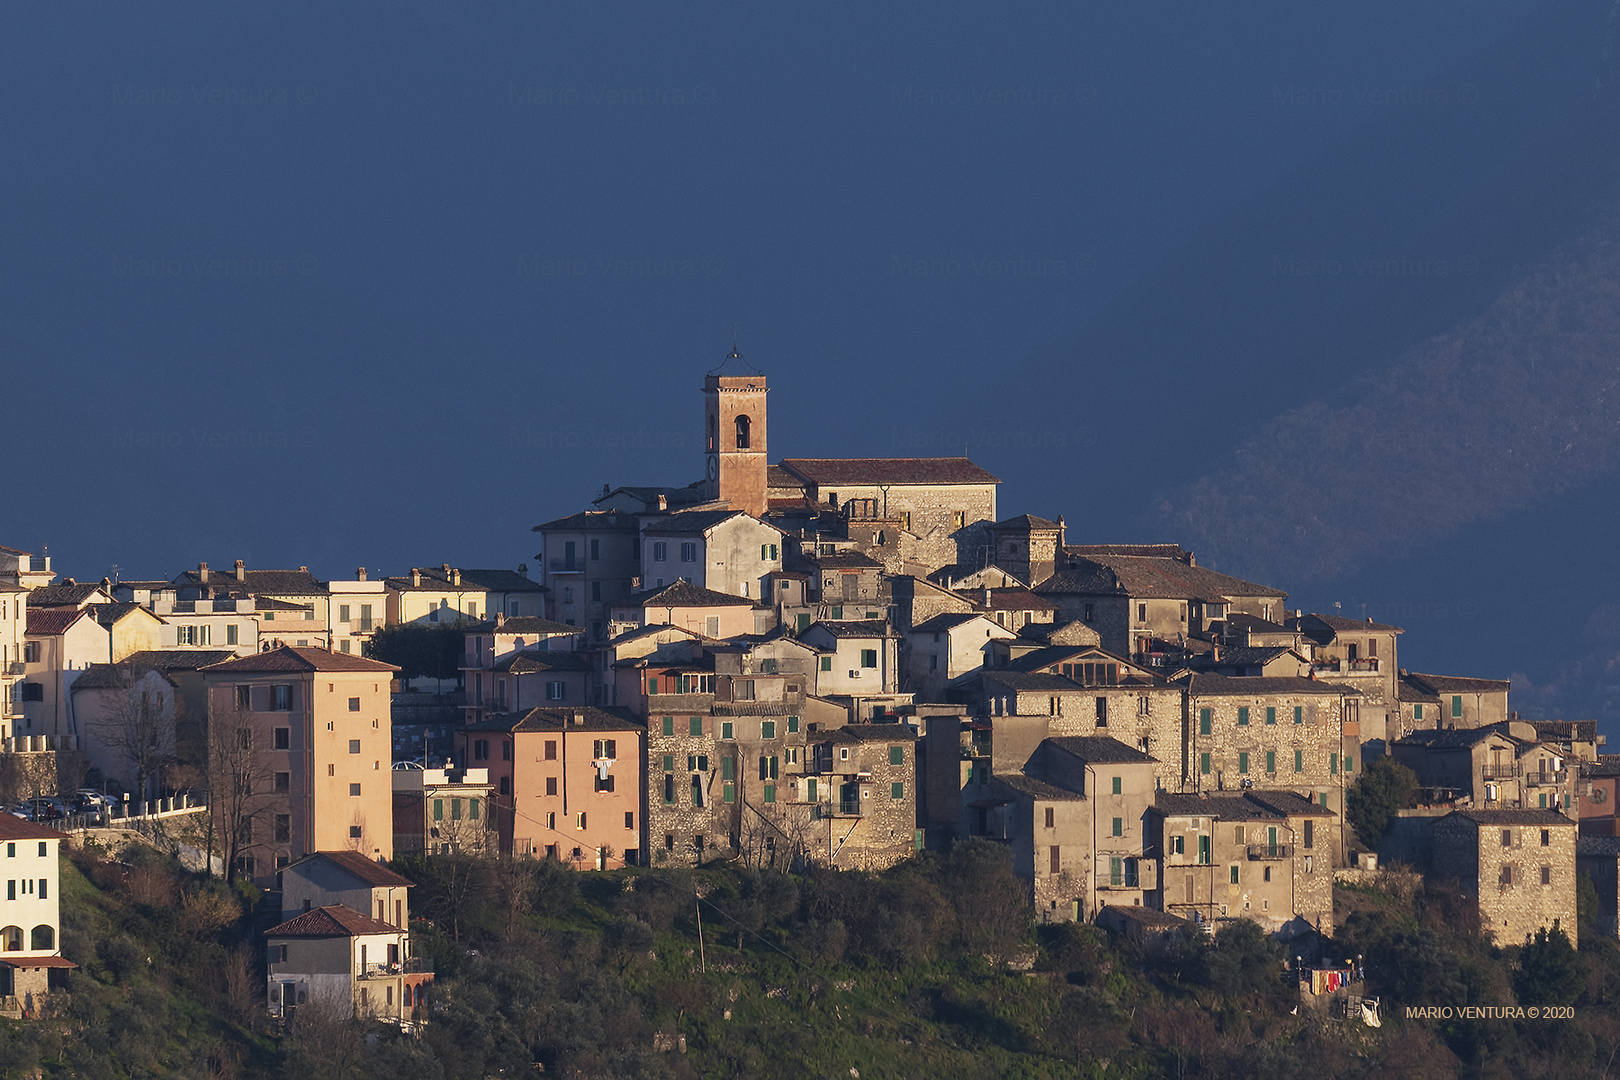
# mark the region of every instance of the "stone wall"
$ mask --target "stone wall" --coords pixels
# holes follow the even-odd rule
[[[1341,738],[1341,698],[1331,694],[1222,695],[1214,696],[1193,695],[1188,701],[1188,770],[1193,786],[1200,790],[1240,790],[1245,779],[1257,789],[1288,790],[1307,795],[1320,804],[1325,793],[1327,808],[1343,816],[1343,787],[1354,779],[1345,775],[1345,760],[1355,760],[1356,749]],[[1209,734],[1204,735],[1204,710],[1209,710]],[[1267,723],[1267,709],[1275,709],[1275,723]],[[1300,708],[1300,722],[1295,722],[1295,708]]]

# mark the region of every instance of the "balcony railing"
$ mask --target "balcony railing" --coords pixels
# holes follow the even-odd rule
[[[841,816],[860,816],[862,812],[859,799],[852,800],[840,799],[838,803],[838,814]]]
[[[1519,775],[1519,770],[1517,764],[1492,763],[1482,766],[1482,778],[1488,780],[1501,780],[1512,779]]]
[[[1530,786],[1561,786],[1567,773],[1563,771],[1535,770],[1537,771],[1527,771],[1524,775],[1525,783]]]
[[[550,558],[548,562],[549,569],[554,572],[583,572],[584,568],[583,560],[576,558],[572,560],[564,558]]]
[[[20,676],[27,674],[27,664],[22,661],[9,661],[6,666],[7,674],[14,676]]]
[[[1294,849],[1292,844],[1279,843],[1275,844],[1252,844],[1247,846],[1247,855],[1250,860],[1260,860],[1287,859],[1292,857]]]
[[[1109,870],[1098,872],[1097,889],[1137,889],[1142,887],[1139,874],[1122,870],[1118,875]]]
[[[1381,671],[1381,662],[1379,658],[1359,658],[1354,660],[1346,659],[1327,659],[1314,661],[1311,666],[1314,672],[1321,672],[1345,674],[1354,674],[1377,673]]]

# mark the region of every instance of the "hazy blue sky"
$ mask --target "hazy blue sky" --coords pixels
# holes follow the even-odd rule
[[[200,560],[397,572],[414,563],[513,566],[535,554],[531,524],[580,507],[605,483],[684,482],[699,476],[700,380],[739,332],[742,352],[772,377],[772,453],[783,456],[968,454],[1004,478],[1003,511],[1067,515],[1074,540],[1180,539],[1232,572],[1270,576],[1308,607],[1367,605],[1407,627],[1408,666],[1555,682],[1562,657],[1620,586],[1604,542],[1617,524],[1606,443],[1569,468],[1542,453],[1530,485],[1480,486],[1466,454],[1438,454],[1445,416],[1394,423],[1381,398],[1436,335],[1467,324],[1615,205],[1615,106],[1597,87],[1608,2],[1364,3],[912,5],[380,5],[10,4],[0,15],[0,129],[6,133],[0,338],[9,402],[0,427],[15,492],[0,520],[0,542],[50,550],[66,575],[167,576]],[[1597,654],[1544,707],[1594,710],[1608,679]],[[1293,490],[1337,484],[1348,498],[1317,497],[1308,529],[1265,479],[1281,468]],[[1323,409],[1323,443],[1276,435],[1300,409]],[[1515,396],[1502,388],[1468,423],[1488,434]],[[1469,384],[1468,361],[1435,377]],[[1442,495],[1467,480],[1462,509]],[[1388,449],[1418,428],[1409,454]]]

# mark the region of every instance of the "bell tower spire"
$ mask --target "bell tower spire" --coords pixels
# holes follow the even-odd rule
[[[766,511],[767,425],[767,380],[763,373],[745,362],[734,341],[734,347],[719,367],[708,372],[704,380],[706,473],[704,490],[709,500],[725,500],[734,508],[758,517]]]

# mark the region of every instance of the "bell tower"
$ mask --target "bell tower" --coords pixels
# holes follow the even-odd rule
[[[767,380],[763,374],[746,363],[735,347],[719,367],[707,373],[704,384],[705,412],[704,444],[706,461],[705,492],[709,500],[727,500],[732,508],[759,517],[766,511],[767,434]]]

